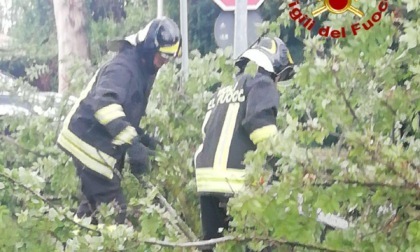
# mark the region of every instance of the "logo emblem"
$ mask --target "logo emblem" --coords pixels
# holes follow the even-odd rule
[[[330,13],[337,14],[341,14],[347,11],[351,12],[360,18],[364,16],[364,13],[360,10],[352,6],[352,0],[323,0],[324,4],[324,5],[313,11],[312,10],[312,15],[315,17],[319,15],[328,10]]]
[[[311,12],[314,17],[318,16],[325,11],[335,14],[341,14],[348,11],[361,18],[365,15],[362,11],[352,6],[352,0],[317,0],[323,2],[323,6],[316,9]],[[388,0],[380,0],[377,6],[377,11],[371,14],[370,18],[366,19],[362,22],[357,22],[348,27],[352,34],[356,36],[361,28],[366,31],[368,31],[378,23],[386,12],[389,6]],[[310,31],[314,28],[316,20],[301,12],[299,0],[293,0],[288,5],[290,9],[289,14],[291,19],[297,22],[309,31]],[[333,28],[329,26],[323,26],[318,29],[318,35],[326,37],[337,38],[346,38],[347,34],[346,27],[337,28]]]

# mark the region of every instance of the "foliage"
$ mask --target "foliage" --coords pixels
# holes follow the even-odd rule
[[[167,224],[172,222],[170,214],[153,199],[158,190],[164,195],[188,225],[199,235],[200,230],[198,218],[198,207],[193,176],[192,158],[194,150],[201,137],[200,121],[195,118],[202,118],[206,103],[211,93],[205,91],[210,85],[221,80],[230,84],[232,77],[232,62],[226,58],[229,51],[216,53],[201,57],[197,51],[191,61],[190,80],[180,85],[177,65],[170,65],[161,70],[167,73],[159,75],[148,109],[149,116],[143,121],[148,131],[163,139],[164,149],[158,153],[152,173],[144,179],[153,183],[157,188],[146,188],[127,172],[123,184],[129,205],[129,219],[135,227],[119,227],[112,236],[125,238],[118,242],[111,238],[107,243],[105,233],[110,231],[103,226],[102,236],[98,236],[95,232],[79,227],[72,222],[72,212],[76,209],[78,201],[78,183],[72,162],[54,145],[61,122],[56,120],[61,115],[51,118],[32,116],[30,121],[27,117],[1,118],[2,129],[13,133],[9,136],[1,136],[9,138],[9,142],[2,142],[2,169],[0,175],[0,180],[6,191],[2,190],[1,205],[6,207],[4,213],[5,225],[3,230],[17,224],[17,234],[33,230],[52,240],[38,241],[38,236],[29,236],[17,235],[15,241],[4,245],[7,250],[18,248],[14,244],[24,243],[22,249],[27,250],[47,249],[51,250],[65,242],[69,251],[103,247],[106,251],[130,246],[135,251],[146,249],[139,241],[151,237],[179,242],[187,240],[177,228]],[[103,207],[101,221],[111,224],[113,213],[112,209]],[[206,65],[214,74],[206,75],[202,74],[202,65]],[[17,83],[21,90],[33,91],[33,88]],[[36,204],[24,204],[21,202],[30,202],[33,197]],[[41,195],[42,199],[36,196],[29,190]],[[68,106],[62,112],[63,116],[68,110]],[[179,100],[175,107],[174,100]],[[149,244],[150,251],[155,251]],[[84,221],[85,226],[90,222]],[[47,131],[42,127],[49,127]],[[13,86],[10,90],[17,88]]]
[[[214,24],[217,17],[220,12],[220,8],[212,1],[199,1],[196,0],[192,1],[187,1],[188,17],[188,25],[189,47],[193,50],[198,49],[203,55],[211,51],[215,51],[216,47],[216,43],[214,37]],[[179,1],[165,1],[165,14],[175,20],[180,20],[180,5]]]
[[[53,4],[53,1],[36,0],[38,1],[15,0],[12,6],[12,25],[9,34],[13,39],[13,43],[8,50],[4,52],[0,52],[0,67],[2,71],[9,72],[17,77],[24,77],[29,68],[39,65],[48,65],[48,71],[42,73],[48,77],[48,84],[38,83],[41,76],[34,80],[29,81],[32,85],[39,86],[43,84],[48,86],[48,91],[53,90],[57,90],[57,85],[56,74],[58,65],[57,62],[57,43]],[[107,17],[94,21],[92,16],[96,10],[94,9],[88,9],[88,27],[87,32],[90,42],[89,46],[91,53],[91,62],[95,65],[100,64],[108,51],[107,44],[110,40],[122,37],[131,33],[137,32],[141,26],[145,25],[155,15],[155,1],[149,0],[126,1],[125,10],[128,17],[121,22],[115,22],[111,17]],[[86,1],[85,8],[94,8],[96,5],[90,5],[91,1]],[[77,78],[77,74],[72,77]]]
[[[300,65],[292,86],[280,86],[283,93],[278,123],[281,129],[274,138],[260,146],[258,151],[247,157],[252,181],[257,181],[267,153],[278,157],[280,181],[273,184],[268,190],[257,186],[250,189],[231,201],[231,214],[235,216],[234,225],[238,234],[249,233],[258,236],[267,236],[313,244],[318,242],[325,225],[315,222],[317,209],[347,217],[352,222],[349,230],[335,230],[327,232],[324,244],[327,248],[348,251],[416,251],[418,247],[412,239],[420,233],[412,228],[419,224],[419,145],[418,116],[419,106],[418,57],[419,49],[416,38],[406,39],[415,34],[410,31],[418,20],[403,20],[402,34],[394,28],[389,13],[372,29],[346,39],[334,41],[327,47],[323,37],[310,37],[305,40],[305,62]],[[313,143],[321,144],[329,134],[338,134],[339,142],[332,148],[313,148]],[[353,22],[349,15],[340,20],[331,15],[325,23],[336,27],[347,26]],[[303,195],[302,207],[307,217],[300,216],[298,194]],[[363,8],[368,14],[371,9],[366,3]],[[398,49],[391,49],[392,43],[399,43]],[[285,15],[278,19],[287,24]],[[324,56],[319,57],[319,52],[324,52]]]
[[[277,122],[279,130],[275,137],[259,145],[257,151],[247,154],[245,161],[249,172],[247,189],[229,202],[229,213],[233,216],[232,229],[226,232],[232,239],[217,245],[216,251],[242,251],[245,244],[258,251],[270,244],[277,245],[279,251],[353,251],[418,251],[420,242],[419,197],[420,134],[418,125],[420,106],[420,50],[418,32],[420,10],[412,8],[418,1],[402,0],[397,3],[406,7],[411,19],[403,18],[398,28],[388,13],[370,30],[344,39],[332,40],[305,33],[300,25],[294,27],[305,45],[303,64],[297,65],[297,76],[290,82],[277,85],[282,94]],[[146,130],[162,140],[164,147],[158,151],[151,173],[143,178],[155,187],[145,187],[125,170],[123,187],[129,206],[129,219],[132,225],[111,226],[115,210],[106,206],[100,208],[100,219],[102,224],[92,231],[87,218],[80,223],[74,222],[73,215],[79,200],[78,182],[73,165],[67,156],[56,147],[55,142],[64,115],[68,112],[69,106],[61,104],[54,117],[32,116],[0,117],[0,215],[1,251],[79,251],[92,250],[115,251],[174,251],[165,245],[189,241],[174,223],[173,215],[154,199],[160,191],[196,235],[200,235],[199,213],[192,162],[194,153],[201,140],[201,124],[214,82],[221,82],[224,86],[232,82],[234,71],[228,51],[218,51],[201,56],[196,50],[191,53],[188,82],[181,82],[179,68],[176,64],[170,64],[161,70],[154,87],[148,107],[148,116],[141,122]],[[134,16],[136,4],[132,2],[133,9],[127,8],[127,30],[122,31],[119,24],[114,24],[109,20],[102,20],[106,25],[91,25],[91,39],[104,41],[114,36],[137,30],[135,23],[141,22],[143,16]],[[351,222],[348,229],[326,230],[325,225],[316,221],[317,208],[327,213],[337,214]],[[75,72],[71,93],[77,94],[93,74],[95,69],[81,65]],[[17,82],[7,90],[31,93],[36,90],[24,82],[45,71],[45,67],[33,67],[26,78]],[[271,172],[265,168],[267,155],[278,157],[277,167],[280,179],[271,185],[259,183],[262,175],[266,182]],[[347,27],[355,21],[351,14],[338,17],[332,15],[324,16],[326,25]],[[282,5],[282,13],[276,22],[268,25],[273,34],[278,34],[280,25],[288,28],[291,24],[286,5]],[[98,49],[95,61],[101,64],[111,56]],[[372,13],[375,7],[366,2],[358,2],[366,13]],[[326,143],[326,138],[333,136],[338,140],[332,145]],[[178,246],[175,251],[183,250]]]

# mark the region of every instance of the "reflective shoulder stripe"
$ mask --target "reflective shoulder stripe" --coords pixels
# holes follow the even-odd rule
[[[70,121],[72,117],[76,111],[79,106],[81,101],[86,98],[88,94],[91,90],[96,81],[100,69],[98,69],[95,74],[92,78],[88,84],[88,86],[82,91],[78,100],[73,106],[71,109],[64,122],[63,128],[66,129],[68,128]]]
[[[83,163],[87,167],[100,174],[101,174],[110,179],[112,179],[114,174],[113,169],[115,166],[117,160],[114,158],[86,143],[79,138],[67,129],[63,129],[58,138],[58,143]]]
[[[197,192],[206,192],[229,193],[235,193],[239,191],[243,188],[245,180],[245,170],[241,169],[236,169],[228,168],[223,171],[216,170],[212,168],[197,168],[196,172]]]
[[[277,129],[276,125],[271,124],[271,125],[264,126],[255,130],[250,134],[250,138],[254,144],[256,144],[276,134],[277,130]]]
[[[105,125],[114,120],[121,117],[125,117],[126,116],[121,105],[119,104],[115,104],[115,103],[104,107],[95,112],[94,116],[95,116],[102,125]]]
[[[294,62],[289,51],[288,50],[287,55],[288,59],[290,64],[294,64]]]
[[[130,126],[128,126],[123,130],[116,136],[112,142],[113,144],[117,145],[121,145],[127,143],[131,144],[133,138],[137,136],[137,133],[134,127]]]
[[[201,132],[202,130],[202,139],[204,140],[206,135],[205,133],[205,129],[212,112],[212,110],[210,110],[206,113],[203,124],[202,125]],[[198,155],[202,152],[203,148],[203,144],[201,144],[198,148],[194,156],[194,164],[198,163],[197,162],[197,159]]]

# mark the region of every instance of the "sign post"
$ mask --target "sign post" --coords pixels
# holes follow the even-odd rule
[[[224,11],[234,11],[235,9],[235,2],[238,1],[242,1],[240,0],[212,0]],[[255,10],[259,8],[260,6],[264,1],[265,0],[246,0],[247,2],[247,10]]]
[[[233,41],[233,59],[239,57],[248,47],[248,42],[250,39],[250,34],[256,33],[256,25],[261,18],[256,11],[265,0],[212,0],[224,11],[222,11],[217,19],[216,19],[214,31],[217,45],[222,48],[231,45]],[[233,19],[231,22],[229,17],[231,12],[234,12]],[[249,16],[250,12],[256,15]]]
[[[247,48],[248,47],[247,38],[247,4],[246,0],[236,0],[235,10],[235,14],[234,37],[234,45],[233,58],[235,59],[239,57]]]
[[[188,9],[187,0],[181,0],[180,3],[180,14],[181,32],[182,42],[181,46],[182,60],[182,77],[183,83],[188,80],[189,59],[188,58],[189,47],[188,42]]]

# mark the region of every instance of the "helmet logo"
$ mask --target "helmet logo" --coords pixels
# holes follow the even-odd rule
[[[271,54],[274,54],[272,55],[276,54],[277,48],[276,42],[273,40],[271,40],[271,44],[270,48],[268,48],[263,46],[260,48],[262,48]]]
[[[294,64],[294,62],[289,51],[287,51],[287,57],[289,61],[290,64]]]

